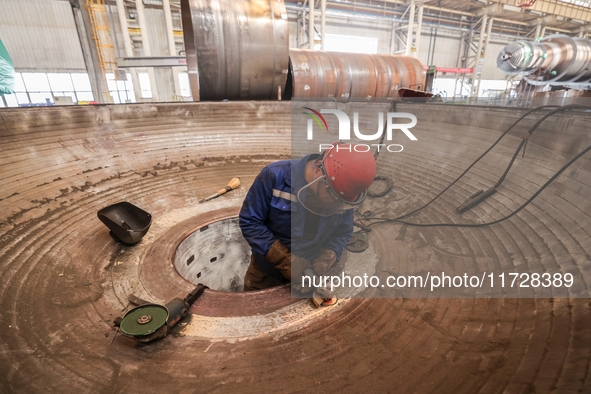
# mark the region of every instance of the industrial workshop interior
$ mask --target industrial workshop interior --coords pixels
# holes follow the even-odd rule
[[[0,393],[591,393],[591,0],[0,0]]]

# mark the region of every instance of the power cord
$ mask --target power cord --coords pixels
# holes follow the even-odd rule
[[[364,220],[380,220],[379,222],[369,223],[368,226],[382,223],[395,222],[407,225],[423,227],[482,227],[498,223],[507,219],[513,216],[524,208],[530,203],[553,181],[565,170],[577,160],[591,149],[591,145],[582,151],[567,163],[558,171],[529,199],[515,211],[508,215],[500,219],[491,222],[475,224],[441,223],[414,223],[401,220],[421,211],[430,205],[448,190],[457,182],[476,164],[499,143],[502,138],[522,120],[528,115],[536,111],[549,108],[555,108],[558,106],[541,106],[528,111],[509,127],[498,139],[461,174],[445,188],[431,200],[419,208],[395,218],[371,217],[363,217]],[[591,110],[590,106],[570,105],[568,106],[560,107],[550,112],[537,121],[523,138],[504,173],[493,188],[495,188],[503,182],[521,148],[525,145],[531,135],[544,120],[557,113],[577,109]]]

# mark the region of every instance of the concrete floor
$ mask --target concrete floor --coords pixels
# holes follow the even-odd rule
[[[492,227],[472,229],[420,228],[391,224],[376,226],[369,239],[384,272],[427,262],[432,266],[475,265],[482,270],[560,270],[579,274],[582,282],[564,298],[550,298],[540,290],[535,298],[378,298],[353,298],[332,309],[315,310],[307,300],[291,299],[286,286],[251,294],[206,291],[187,317],[165,340],[143,345],[119,334],[113,342],[112,320],[131,307],[125,298],[129,292],[159,303],[184,295],[194,287],[174,270],[172,259],[176,246],[186,234],[212,221],[235,216],[253,178],[265,164],[290,156],[290,102],[233,102],[8,109],[0,110],[0,255],[0,392],[290,392],[297,391],[485,393],[591,392],[591,306],[587,292],[591,244],[591,159],[584,156],[516,217]],[[398,105],[401,111],[419,113],[418,144],[405,144],[404,155],[379,155],[379,173],[394,180],[394,190],[386,196],[367,201],[367,207],[391,216],[407,212],[434,197],[500,135],[524,111],[513,109],[435,105]],[[591,143],[588,115],[563,114],[545,122],[531,139],[524,159],[519,159],[500,191],[478,207],[459,217],[454,208],[477,189],[491,186],[502,172],[520,139],[538,117],[531,117],[435,204],[411,219],[418,222],[484,222],[497,219],[517,208],[566,161]],[[95,214],[101,207],[126,200],[151,213],[154,220],[148,235],[134,247],[115,243]],[[241,177],[243,187],[206,205],[196,201],[221,189],[232,177]]]

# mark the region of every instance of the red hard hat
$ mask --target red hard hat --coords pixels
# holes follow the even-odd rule
[[[333,147],[326,152],[323,161],[323,165],[325,173],[332,189],[339,198],[349,202],[354,202],[372,183],[376,175],[376,162],[372,153],[368,151],[364,152],[355,151],[355,145],[349,144],[333,144]]]

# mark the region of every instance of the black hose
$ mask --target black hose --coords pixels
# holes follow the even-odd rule
[[[494,188],[498,188],[505,179],[521,149],[527,142],[534,131],[538,128],[541,123],[549,117],[557,113],[577,109],[585,109],[589,110],[591,108],[587,106],[575,105],[567,105],[569,106],[560,107],[552,111],[545,115],[533,125],[523,138],[520,144],[516,150],[510,162],[505,171],[498,181],[494,186]]]
[[[382,220],[379,222],[370,223],[369,226],[380,223],[395,222],[403,224],[424,227],[444,226],[445,227],[480,227],[498,223],[511,217],[525,207],[559,175],[580,157],[591,149],[591,145],[576,156],[564,166],[552,177],[525,203],[515,211],[508,215],[498,220],[492,222],[477,224],[436,223],[428,224],[424,224],[407,222],[400,220],[404,218],[419,212],[427,207],[436,200],[458,181],[477,163],[489,152],[494,148],[507,133],[529,114],[542,109],[555,108],[558,106],[549,105],[535,108],[527,112],[514,122],[489,148],[472,163],[467,167],[465,171],[461,174],[437,195],[421,207],[403,215],[393,218],[363,218],[367,220]],[[544,116],[534,124],[523,138],[504,173],[494,187],[495,188],[503,182],[521,148],[526,144],[531,135],[544,120],[553,115],[560,112],[577,109],[583,109],[590,110],[591,107],[578,105],[567,105],[569,106],[559,107]]]
[[[368,196],[370,196],[376,198],[381,197],[385,195],[392,189],[392,185],[391,180],[383,176],[377,176],[374,178],[374,182],[377,181],[382,181],[386,182],[386,187],[383,191],[379,192],[372,192],[372,191],[368,189],[367,192]]]
[[[384,221],[369,224],[369,226],[376,224],[388,222],[396,222],[407,225],[423,227],[482,227],[487,226],[501,222],[513,216],[523,209],[529,204],[552,182],[573,163],[586,153],[591,150],[591,145],[590,145],[578,154],[566,164],[558,171],[523,204],[508,215],[500,219],[490,222],[475,224],[442,223],[414,223],[402,221],[397,218],[393,219],[383,218],[371,218],[368,220],[382,220]]]
[[[498,144],[506,134],[510,132],[517,124],[527,116],[532,113],[539,110],[549,108],[556,108],[557,106],[548,105],[550,106],[543,106],[532,109],[524,114],[511,125],[493,144],[472,163],[467,167],[465,171],[461,174],[438,194],[428,202],[422,206],[410,212],[395,218],[395,220],[402,219],[423,210],[435,201],[456,183],[475,165]]]

